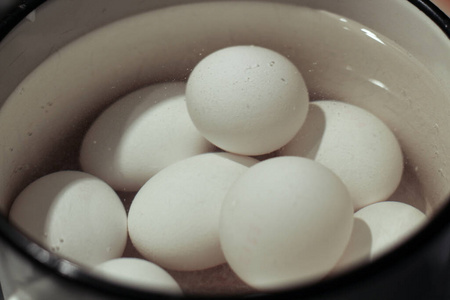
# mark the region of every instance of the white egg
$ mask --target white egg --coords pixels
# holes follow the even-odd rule
[[[80,161],[83,170],[102,179],[117,190],[136,191],[152,176],[165,167],[177,161],[199,154],[211,151],[214,147],[202,137],[193,124],[187,111],[185,100],[185,83],[162,83],[143,88],[128,95],[116,102],[101,114],[88,131],[83,142],[80,155]]]
[[[373,260],[402,243],[414,233],[426,222],[426,215],[414,207],[404,203],[391,201],[385,201],[366,206],[354,214],[354,226],[350,241],[343,255],[334,269],[332,273],[343,271],[369,261]]]
[[[395,191],[399,184],[403,173],[403,157],[399,143],[389,128],[380,120],[368,111],[346,103],[334,101],[317,101],[311,103],[307,118],[303,126],[292,141],[280,150],[279,155],[296,155],[313,159],[323,164],[337,174],[346,185],[354,202],[355,211],[363,207],[376,202],[385,200]]]
[[[220,240],[225,257],[231,267],[241,279],[254,288],[268,291],[295,286],[324,277],[333,267],[341,256],[349,240],[353,223],[353,208],[349,194],[345,186],[337,176],[319,163],[305,158],[295,157],[277,157],[259,163],[250,168],[232,185],[223,205],[220,224]]]
[[[153,177],[140,189],[131,205],[129,213],[129,234],[132,242],[136,249],[146,258],[165,268],[184,271],[205,269],[225,262],[220,246],[218,233],[219,227],[219,219],[222,202],[229,188],[236,178],[248,169],[248,166],[255,164],[258,160],[226,153],[209,153],[192,157],[176,163],[166,168]]]
[[[9,214],[10,221],[26,234],[53,252],[82,265],[94,265],[121,256],[125,248],[127,237],[127,218],[125,209],[121,201],[114,191],[106,183],[91,175],[76,171],[62,171],[47,175],[33,182],[22,191],[14,201]]]
[[[271,50],[254,46],[234,46],[217,51],[204,58],[193,70],[188,80],[186,92],[186,100],[189,113],[196,127],[207,139],[217,146],[229,152],[246,155],[257,155],[264,154],[277,150],[291,140],[304,122],[307,113],[309,100],[306,85],[298,69],[285,57]]]
[[[105,262],[94,267],[92,271],[96,274],[100,275],[109,280],[136,288],[173,294],[182,295],[182,290],[178,284],[169,273],[157,265],[145,260],[136,258],[118,258]]]

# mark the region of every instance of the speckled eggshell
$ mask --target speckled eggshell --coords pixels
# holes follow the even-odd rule
[[[424,213],[412,206],[404,203],[391,201],[385,201],[366,206],[354,214],[354,226],[350,241],[343,255],[334,269],[333,274],[352,268],[366,262],[372,261],[402,243],[420,228],[425,222],[427,218]]]
[[[246,155],[261,155],[277,150],[288,142],[300,128],[306,117],[309,100],[306,85],[298,69],[285,57],[271,50],[254,46],[234,46],[217,51],[204,58],[193,70],[187,82],[186,99],[189,113],[196,127],[207,139],[217,146],[229,152]]]
[[[146,258],[164,268],[184,271],[201,270],[221,264],[225,262],[219,241],[219,219],[222,202],[231,184],[252,165],[259,162],[255,159],[226,153],[208,153],[189,158],[169,166],[150,179],[138,192],[131,205],[128,218],[129,234],[132,242],[136,249]]]
[[[277,157],[259,163],[248,169],[232,186],[224,201],[220,223],[220,240],[225,257],[232,269],[244,282],[259,290],[270,291],[291,287],[323,278],[333,267],[341,256],[349,240],[353,223],[353,208],[349,194],[345,186],[337,176],[322,165],[312,160],[299,157]]]
[[[215,147],[202,137],[193,124],[187,111],[185,100],[185,83],[175,82],[157,84],[136,91],[120,99],[103,112],[92,125],[85,137],[81,148],[80,161],[83,170],[101,178],[116,190],[125,191],[136,191],[152,176],[165,167],[177,161],[199,154],[211,151]]]
[[[116,193],[105,183],[92,175],[77,171],[59,171],[45,176],[33,182],[22,191],[14,201],[9,214],[10,221],[31,238],[38,242],[51,251],[63,257],[82,265],[94,265],[121,256],[125,248],[127,237],[127,216],[123,205]]]
[[[403,173],[403,155],[399,144],[396,138],[389,128],[379,119],[368,111],[353,105],[336,101],[316,101],[311,103],[307,119],[302,127],[293,140],[279,151],[279,155],[295,155],[309,158],[321,163],[337,174],[347,186],[354,203],[355,211],[363,207],[376,202],[385,200],[395,191],[399,184]]]
[[[102,276],[106,279],[136,288],[159,292],[181,295],[182,291],[178,284],[169,273],[157,265],[145,260],[136,258],[118,258],[105,262],[94,267],[92,270],[95,274]]]

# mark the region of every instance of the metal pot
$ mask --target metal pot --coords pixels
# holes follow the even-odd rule
[[[147,82],[160,80],[172,76],[182,78],[188,75],[181,70],[193,62],[180,56],[178,61],[164,60],[165,71],[161,68],[163,57],[154,58],[155,72],[127,82],[125,78],[118,78],[119,70],[107,79],[92,78],[84,81],[82,71],[70,77],[77,97],[87,97],[79,102],[69,97],[62,99],[65,86],[52,86],[53,92],[48,92],[50,80],[40,82],[46,86],[39,90],[35,97],[53,96],[45,100],[45,107],[33,110],[25,95],[30,84],[27,74],[42,71],[42,65],[55,63],[57,54],[75,59],[75,53],[59,52],[60,47],[77,44],[79,48],[84,35],[95,29],[99,37],[103,26],[142,12],[150,12],[154,18],[161,9],[177,5],[209,2],[172,0],[162,1],[81,0],[77,1],[63,0],[23,0],[20,4],[12,3],[0,24],[0,99],[2,107],[0,111],[0,138],[2,150],[0,160],[0,281],[6,299],[167,299],[175,296],[152,293],[114,284],[93,276],[78,266],[53,254],[25,236],[9,223],[6,215],[12,200],[21,188],[36,178],[59,168],[77,168],[76,152],[84,131],[93,119],[111,100]],[[407,151],[412,160],[416,159],[422,171],[416,182],[424,196],[430,219],[426,226],[400,246],[372,263],[335,277],[272,294],[255,294],[250,297],[269,299],[404,299],[450,299],[450,203],[448,199],[450,167],[445,164],[449,156],[450,127],[445,111],[450,110],[450,19],[428,0],[381,0],[377,1],[365,0],[289,0],[280,2],[326,10],[361,23],[392,40],[413,55],[443,87],[444,98],[419,99],[415,110],[408,116],[399,114],[400,121],[409,124],[415,123],[422,112],[425,124],[410,125],[411,130],[417,130],[416,141],[412,142]],[[103,96],[97,95],[94,101],[79,90],[97,91],[96,86],[107,84],[111,87]],[[428,151],[433,151],[434,157],[417,158]],[[379,104],[366,104],[368,109],[376,111]],[[42,116],[42,110],[53,111],[53,116]],[[158,31],[154,27],[149,29],[149,35]],[[79,63],[74,59],[62,65]],[[58,108],[61,103],[73,108]],[[394,102],[390,110],[399,109]],[[109,49],[105,48],[106,57]]]

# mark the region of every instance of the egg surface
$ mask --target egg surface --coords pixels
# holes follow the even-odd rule
[[[199,270],[215,266],[225,262],[218,237],[220,211],[223,199],[232,183],[252,165],[256,163],[256,159],[225,153],[208,153],[189,158],[171,165],[164,169],[153,177],[140,189],[131,205],[128,218],[129,234],[132,242],[136,249],[147,259],[165,268],[184,271]]]
[[[298,69],[285,57],[271,50],[254,46],[234,46],[217,51],[204,58],[193,70],[187,82],[186,99],[189,113],[197,129],[210,141],[217,146],[229,152],[246,155],[261,155],[277,150],[288,142],[300,128],[306,117],[309,100],[306,85]]]
[[[9,214],[10,221],[31,238],[40,243],[51,251],[79,264],[88,266],[97,264],[121,256],[125,248],[127,237],[127,216],[122,202],[113,190],[105,183],[99,179],[89,174],[77,171],[59,171],[45,176],[33,182],[22,191],[14,201]]]
[[[92,125],[85,137],[81,148],[80,161],[83,170],[101,178],[116,190],[125,191],[136,191],[152,176],[165,167],[177,161],[199,154],[210,151],[215,147],[202,137],[193,124],[187,111],[185,100],[185,83],[175,82],[157,84],[136,91],[120,99],[103,112]]]
[[[399,144],[396,138],[389,128],[380,120],[368,111],[353,105],[336,101],[316,101],[311,103],[306,121],[293,140],[280,150],[279,155],[295,155],[313,159],[329,168],[338,175],[347,187],[353,200],[355,211],[363,207],[376,202],[385,200],[393,193],[400,183],[403,171],[403,155]]]
[[[369,262],[404,242],[408,238],[420,228],[425,222],[427,218],[424,213],[412,206],[404,203],[392,201],[385,201],[383,202],[375,203],[363,208],[354,214],[354,225],[352,234],[348,245],[343,255],[334,269],[333,273],[345,270],[356,266],[364,262]]]
[[[353,208],[349,194],[345,186],[337,176],[319,163],[305,158],[295,157],[277,157],[259,163],[250,168],[233,184],[224,201],[220,223],[220,240],[225,257],[232,269],[244,282],[257,289],[268,291],[290,287],[324,277],[332,268],[341,256],[349,240],[353,223]]]
[[[103,263],[96,266],[91,270],[95,273],[102,276],[107,279],[133,287],[143,289],[154,291],[180,295],[182,294],[181,288],[168,272],[156,265],[146,260],[135,258],[118,258]]]

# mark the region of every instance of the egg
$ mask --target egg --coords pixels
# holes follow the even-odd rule
[[[125,191],[136,191],[152,176],[165,167],[177,161],[199,154],[211,151],[215,148],[197,131],[188,114],[185,101],[185,83],[175,82],[157,84],[138,90],[120,99],[103,112],[92,125],[84,138],[80,154],[80,162],[83,171],[90,173],[102,179],[116,190]]]
[[[389,128],[379,119],[368,111],[353,105],[336,101],[316,101],[311,103],[306,121],[293,140],[279,151],[279,155],[296,155],[313,159],[329,168],[339,176],[346,185],[353,200],[355,211],[363,207],[376,202],[385,200],[394,193],[400,182],[403,171],[403,155],[399,144],[396,138]]]
[[[225,262],[219,240],[219,219],[222,202],[229,188],[236,178],[258,161],[256,159],[225,153],[209,153],[192,157],[168,166],[150,179],[139,191],[132,202],[129,212],[128,221],[130,238],[136,249],[147,259],[167,269],[186,271],[201,270],[221,264]]]
[[[366,206],[354,214],[354,222],[353,231],[348,246],[333,271],[334,274],[354,267],[363,263],[371,261],[386,253],[390,250],[401,244],[421,227],[427,219],[424,213],[412,206],[404,203],[392,201],[385,201]]]
[[[105,183],[92,175],[77,171],[60,171],[41,177],[26,187],[18,196],[13,203],[9,215],[10,221],[25,234],[53,252],[76,263],[88,266],[97,264],[121,256],[124,250],[127,239],[127,218],[125,209],[121,201],[114,191]]]
[[[181,295],[182,291],[178,284],[169,273],[157,265],[145,260],[136,258],[119,258],[104,262],[96,266],[92,269],[93,273],[101,276],[106,279],[132,287],[142,289],[159,292]]]
[[[340,179],[331,171],[315,161],[299,157],[276,157],[261,162],[249,168],[231,187],[223,203],[220,222],[220,240],[225,257],[231,268],[244,282],[257,289],[265,291],[288,288],[323,278],[333,267],[341,256],[349,240],[353,224],[353,207],[348,191]]]
[[[269,153],[278,149],[290,141],[295,135],[305,120],[308,108],[308,96],[307,89],[302,76],[296,67],[285,57],[271,50],[255,46],[233,46],[215,52],[207,56],[197,64],[188,78],[186,92],[186,100],[189,113],[196,127],[206,139],[225,151],[245,155],[259,155]]]

